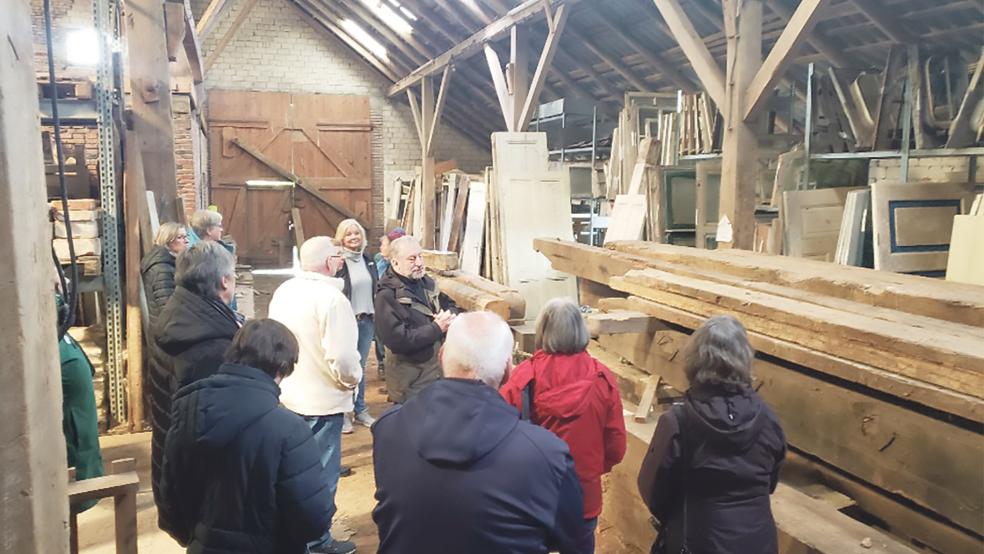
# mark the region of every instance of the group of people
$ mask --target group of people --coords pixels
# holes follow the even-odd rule
[[[334,237],[312,237],[299,247],[300,271],[276,289],[266,318],[244,322],[230,307],[235,286],[234,258],[221,243],[207,238],[188,248],[184,227],[163,227],[156,244],[173,260],[171,282],[154,270],[143,274],[151,307],[152,484],[161,527],[192,552],[352,553],[356,546],[331,535],[341,463],[341,434],[353,423],[371,427],[377,503],[372,515],[379,531],[379,552],[518,553],[591,553],[602,504],[601,478],[625,456],[626,434],[618,386],[611,371],[587,353],[589,335],[579,306],[568,298],[549,301],[538,316],[535,354],[514,368],[514,338],[507,323],[491,312],[462,313],[425,272],[421,246],[416,239],[398,232],[385,236],[383,258],[366,255],[366,232],[356,220],[345,220]],[[778,420],[751,388],[752,351],[742,325],[731,317],[712,318],[692,336],[686,358],[690,388],[684,402],[661,417],[639,477],[640,492],[661,530],[654,552],[773,552],[778,549],[768,501],[786,448]],[[392,407],[375,421],[365,406],[365,368],[374,339]],[[212,228],[194,229],[198,236],[210,237]]]

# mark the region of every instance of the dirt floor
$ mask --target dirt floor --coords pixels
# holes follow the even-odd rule
[[[352,540],[357,546],[360,553],[376,552],[378,545],[377,531],[371,517],[375,490],[372,462],[372,440],[370,430],[357,425],[353,434],[343,435],[342,464],[352,468],[352,475],[340,479],[336,502],[338,510],[332,527],[336,537]],[[123,435],[101,437],[103,457],[107,464],[112,460],[130,457],[136,459],[140,482],[140,491],[137,502],[138,516],[138,545],[140,552],[154,554],[183,553],[184,549],[157,527],[157,511],[153,502],[150,483],[150,432]],[[112,499],[105,499],[79,517],[79,538],[80,552],[87,554],[111,554],[115,553],[114,534],[114,512]],[[378,375],[374,356],[370,354],[370,365],[367,369],[366,398],[371,413],[376,417],[389,406],[381,389],[383,384]],[[256,294],[255,299],[257,317],[265,316],[272,292],[278,284],[288,277],[281,275],[255,275]],[[625,552],[614,534],[612,526],[600,521],[597,552],[604,554]]]

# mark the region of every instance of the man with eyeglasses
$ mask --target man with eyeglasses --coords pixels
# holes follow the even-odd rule
[[[413,236],[404,236],[393,241],[389,247],[391,266],[379,280],[375,300],[375,318],[376,330],[384,345],[387,364],[385,378],[389,397],[392,402],[402,404],[442,376],[439,358],[439,352],[448,328],[458,312],[457,305],[446,295],[441,293],[436,282],[425,274],[425,267],[420,243]]]
[[[293,373],[280,382],[280,401],[287,408],[303,417],[311,428],[315,439],[321,450],[321,462],[329,474],[331,505],[327,507],[333,516],[336,510],[334,500],[341,469],[341,432],[345,413],[353,411],[353,392],[362,378],[361,358],[357,346],[358,333],[356,319],[350,303],[343,293],[343,281],[334,276],[344,263],[341,253],[330,237],[319,236],[310,238],[301,246],[299,256],[302,271],[278,287],[271,300],[267,316],[285,325],[296,337],[301,350]],[[329,525],[321,538],[307,546],[312,554],[350,554],[356,550],[353,542],[333,540]]]

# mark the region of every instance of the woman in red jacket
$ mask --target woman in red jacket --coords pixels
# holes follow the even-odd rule
[[[571,452],[584,495],[584,517],[592,523],[585,527],[590,531],[583,539],[581,552],[590,553],[594,551],[594,531],[602,506],[601,477],[622,460],[626,447],[626,435],[621,402],[615,378],[610,370],[586,352],[590,335],[577,304],[568,299],[553,299],[545,305],[537,321],[536,336],[536,351],[533,357],[517,366],[500,392],[506,400],[520,411],[523,417],[551,431],[566,442]]]

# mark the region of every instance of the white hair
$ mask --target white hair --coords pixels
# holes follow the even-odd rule
[[[330,237],[324,236],[315,236],[305,241],[300,248],[299,254],[301,269],[305,271],[318,271],[325,267],[326,261],[332,254],[336,253],[338,248]]]
[[[494,388],[499,387],[510,364],[513,351],[514,341],[510,328],[500,316],[491,312],[484,311],[465,313],[457,316],[450,326],[443,346],[442,365],[445,377],[452,377],[476,379]]]
[[[589,341],[589,333],[578,304],[571,299],[562,297],[553,299],[547,302],[542,309],[536,323],[535,346],[550,354],[563,354],[568,355],[582,352],[587,348]]]
[[[390,242],[389,249],[390,259],[400,257],[404,249],[412,245],[420,246],[419,240],[410,235],[405,235]]]

